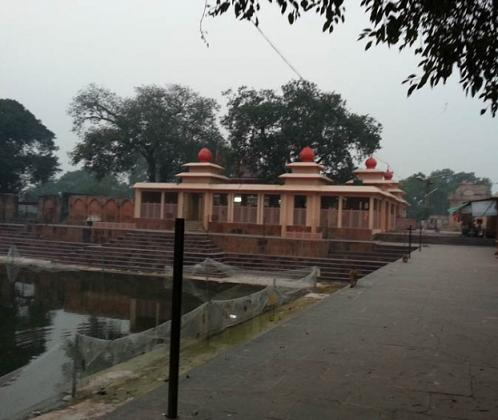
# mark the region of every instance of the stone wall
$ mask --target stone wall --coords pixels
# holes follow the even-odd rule
[[[214,234],[209,237],[221,249],[226,252],[246,253],[253,254],[276,255],[284,255],[321,258],[328,256],[329,246],[329,242],[322,240],[296,240],[274,237],[261,237],[255,236],[233,235]]]
[[[174,230],[175,222],[174,220],[149,219],[149,218],[134,218],[133,221],[138,229],[162,230]]]
[[[229,223],[225,222],[221,223],[215,222],[210,222],[207,230],[211,233],[224,233],[243,234],[250,235],[273,236],[281,236],[281,225],[260,225],[256,224],[236,223]]]
[[[372,239],[373,235],[371,229],[364,229],[342,228],[319,228],[320,233],[321,232],[324,239],[358,240],[363,241],[367,241]]]
[[[31,233],[40,238],[51,240],[70,242],[94,243],[99,244],[104,243],[114,238],[123,236],[129,229],[99,228],[79,225],[65,225],[61,224],[57,225],[47,224],[27,224],[25,228],[27,232]]]
[[[133,201],[129,199],[121,199],[106,197],[75,195],[71,195],[68,199],[68,214],[66,222],[70,224],[84,224],[88,219],[105,222],[124,223],[129,223],[133,221],[133,216],[134,208]]]

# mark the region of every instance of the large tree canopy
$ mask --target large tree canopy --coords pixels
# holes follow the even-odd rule
[[[285,172],[285,165],[291,157],[295,157],[304,146],[312,146],[316,151],[321,164],[325,165],[326,174],[340,183],[351,178],[355,160],[373,152],[379,148],[381,125],[368,115],[357,115],[347,110],[344,101],[339,94],[320,91],[315,84],[303,81],[294,81],[283,85],[281,95],[272,90],[257,90],[241,87],[236,92],[230,91],[225,93],[228,98],[228,111],[222,122],[228,131],[233,159],[238,170],[249,169],[252,174],[273,182],[277,180],[279,175]]]
[[[368,15],[371,25],[362,32],[359,37],[366,40],[366,50],[373,44],[385,44],[403,49],[414,46],[414,53],[420,57],[419,67],[421,73],[409,75],[405,81],[409,84],[408,95],[427,84],[434,86],[447,80],[454,71],[458,71],[461,85],[466,93],[479,98],[488,106],[481,111],[483,114],[488,107],[494,117],[498,109],[498,0],[362,0],[361,4]],[[292,25],[305,12],[315,12],[323,17],[323,31],[332,32],[336,24],[345,20],[345,11],[344,0],[217,0],[209,12],[214,16],[222,14],[232,8],[238,19],[251,21],[258,25],[258,16],[262,3],[274,3]]]
[[[430,215],[436,214],[443,215],[447,214],[449,206],[448,198],[457,188],[463,182],[469,182],[475,184],[483,184],[491,187],[491,182],[489,178],[482,178],[478,177],[472,172],[455,172],[450,169],[435,170],[428,175],[421,173],[414,174],[400,182],[401,186],[407,194],[406,198],[410,205],[408,209],[408,216],[420,219],[425,219]]]
[[[146,86],[136,88],[135,97],[123,98],[106,89],[91,85],[75,96],[68,113],[73,117],[74,129],[80,136],[81,142],[77,144],[72,155],[73,163],[83,162],[85,168],[93,172],[100,178],[108,174],[137,173],[145,164],[148,181],[168,181],[173,179],[181,164],[193,160],[200,146],[207,146],[215,150],[222,141],[216,122],[217,103],[211,99],[203,97],[188,88],[176,85],[166,87]]]
[[[54,153],[57,149],[54,143],[55,135],[42,124],[36,117],[17,101],[9,99],[0,99],[0,193],[16,193],[26,186],[32,183],[48,181],[58,169],[58,161]]]

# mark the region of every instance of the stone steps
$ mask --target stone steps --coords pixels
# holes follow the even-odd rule
[[[23,225],[0,225],[0,253],[6,255],[11,245],[16,245],[21,256],[51,260],[55,262],[139,273],[162,272],[166,266],[171,267],[173,262],[174,232],[130,231],[103,244],[91,244],[46,240],[25,232]],[[331,250],[327,258],[319,258],[222,252],[206,233],[193,233],[187,232],[185,238],[185,253],[184,257],[186,273],[190,271],[190,267],[209,258],[248,272],[277,273],[316,266],[320,269],[320,281],[348,281],[350,269],[355,269],[363,276],[400,257],[405,251],[404,247],[375,245],[372,252],[356,252],[337,250]],[[225,274],[216,268],[208,267],[205,275],[222,278]]]

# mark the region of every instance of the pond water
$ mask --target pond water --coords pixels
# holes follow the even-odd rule
[[[0,267],[0,419],[12,418],[14,413],[24,410],[41,401],[46,400],[51,392],[51,381],[43,377],[62,370],[60,365],[68,358],[63,349],[63,344],[77,332],[97,338],[113,339],[151,328],[170,319],[171,282],[165,278],[91,272],[38,272],[23,270],[15,274],[16,279],[8,278],[5,267]],[[246,295],[260,289],[251,286],[206,282],[189,282],[185,282],[182,310],[185,314],[211,298],[232,298]]]

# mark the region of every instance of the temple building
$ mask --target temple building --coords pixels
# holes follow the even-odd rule
[[[212,162],[212,153],[205,147],[198,154],[198,162],[183,164],[184,171],[177,175],[178,183],[138,183],[134,185],[134,218],[141,226],[155,228],[170,228],[176,216],[185,218],[187,229],[215,232],[279,236],[289,238],[324,239],[328,238],[371,239],[374,234],[396,229],[398,219],[406,217],[407,202],[403,198],[404,194],[390,171],[377,170],[377,161],[372,157],[366,160],[364,169],[354,170],[355,179],[344,185],[336,185],[323,174],[323,166],[315,162],[314,150],[306,146],[299,154],[299,161],[287,164],[288,172],[281,175],[282,184],[234,183],[224,175],[224,168]]]

